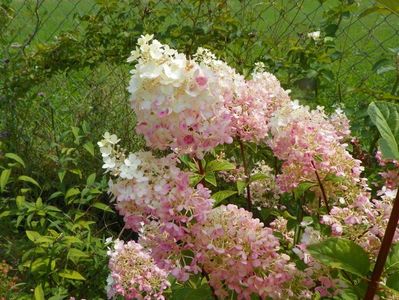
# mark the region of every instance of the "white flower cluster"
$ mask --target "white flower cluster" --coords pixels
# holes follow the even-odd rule
[[[177,152],[195,154],[200,157],[207,151],[219,144],[232,142],[229,125],[230,121],[229,114],[224,105],[224,90],[230,88],[228,84],[223,84],[222,80],[210,69],[192,60],[187,59],[185,55],[153,39],[153,35],[144,35],[138,41],[138,47],[132,53],[127,61],[138,61],[131,73],[132,75],[128,89],[131,94],[131,103],[138,120],[137,131],[143,134],[149,147],[161,149],[171,148]],[[214,58],[208,53],[204,52],[203,57]]]
[[[124,151],[119,147],[118,142],[120,141],[115,134],[110,134],[107,132],[103,135],[104,139],[97,143],[100,148],[104,163],[102,167],[112,174],[112,175],[121,177],[123,179],[127,179],[146,180],[143,173],[140,169],[141,160],[135,154],[131,153],[126,157]]]
[[[320,39],[321,32],[319,31],[314,31],[316,32],[311,32],[307,34],[307,37],[315,41],[321,40]]]

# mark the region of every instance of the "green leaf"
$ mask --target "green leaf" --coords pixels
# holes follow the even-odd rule
[[[210,172],[221,171],[229,170],[233,170],[236,168],[235,165],[225,160],[220,160],[214,160],[208,163],[207,164],[205,170],[206,173]]]
[[[392,247],[392,248],[390,252],[385,265],[385,269],[388,271],[390,269],[394,269],[399,270],[399,242]]]
[[[25,164],[21,157],[16,154],[12,153],[6,153],[5,156],[6,157],[11,159],[17,162],[25,168]]]
[[[368,113],[372,121],[376,126],[382,138],[379,140],[379,144],[384,157],[384,158],[388,159],[392,159],[399,160],[399,150],[398,146],[399,134],[399,106],[395,104],[386,102],[374,102],[369,105],[368,109]]]
[[[4,191],[7,184],[8,183],[11,172],[11,169],[4,169],[1,174],[0,177],[0,189],[2,193]]]
[[[59,171],[58,173],[58,177],[61,183],[62,183],[64,178],[66,174],[66,172],[64,169],[63,171]]]
[[[35,206],[38,208],[41,208],[43,206],[43,202],[41,197],[38,197],[36,200]]]
[[[215,173],[207,173],[204,178],[205,178],[205,181],[211,184],[216,187],[217,185],[216,176],[215,178]]]
[[[36,286],[34,290],[34,296],[35,300],[45,300],[45,297],[43,289],[41,284],[40,284]]]
[[[81,240],[74,236],[64,236],[63,239],[68,245],[71,245],[75,243],[80,244],[84,243]]]
[[[246,181],[238,180],[236,183],[238,194],[241,194],[244,190],[247,185]]]
[[[35,243],[37,242],[37,241],[41,236],[38,232],[34,231],[31,231],[27,230],[26,233],[27,236],[29,240],[30,240]]]
[[[74,248],[70,248],[68,252],[68,258],[76,264],[81,258],[85,258],[89,257],[89,255],[82,251],[78,249]]]
[[[229,190],[221,190],[223,191],[219,191],[212,195],[212,199],[216,200],[215,201],[215,205],[219,204],[220,202],[229,197],[235,194],[237,194],[237,191]]]
[[[15,200],[16,200],[16,204],[18,208],[18,209],[22,209],[25,203],[25,196],[18,195]]]
[[[368,256],[364,249],[355,243],[349,240],[341,238],[329,238],[321,242],[308,246],[307,249],[312,256],[324,264],[330,267],[344,270],[351,273],[361,276],[367,276],[370,268],[370,264]]]
[[[210,300],[214,299],[211,292],[209,285],[205,282],[202,281],[198,282],[193,281],[195,280],[191,280],[182,285],[177,284],[172,286],[172,294],[169,300]]]
[[[35,185],[40,189],[41,189],[41,187],[38,182],[34,179],[28,176],[24,175],[20,176],[19,175],[18,180],[19,180],[34,184]]]
[[[389,276],[387,279],[386,285],[390,288],[395,289],[393,290],[399,291],[399,272],[397,273],[395,273]]]
[[[7,210],[3,211],[0,213],[0,219],[11,215],[11,211]]]
[[[94,152],[94,146],[92,142],[87,142],[83,145],[84,149],[86,149],[94,158],[95,153]]]
[[[89,175],[87,179],[86,184],[87,186],[91,186],[95,181],[96,177],[96,173],[93,173]]]
[[[348,300],[359,299],[357,294],[356,293],[353,288],[345,288],[347,289],[343,289],[341,293],[339,294],[338,299],[343,300]],[[335,297],[334,299],[336,299]]]
[[[58,192],[54,192],[53,195],[52,193],[48,199],[49,200],[51,200],[58,197],[63,196],[63,193],[60,191],[56,191]]]
[[[388,64],[392,63],[391,62],[390,60],[386,58],[383,58],[379,60],[373,65],[372,70],[378,74],[379,70]]]
[[[250,178],[250,182],[253,182],[263,180],[268,178],[268,176],[262,173],[256,173],[258,174],[251,175]]]
[[[205,177],[202,175],[198,174],[195,174],[191,175],[189,179],[190,180],[190,184],[191,186],[195,186]]]
[[[301,182],[294,190],[294,194],[296,198],[298,198],[302,197],[305,193],[307,191],[312,187],[313,187],[317,184],[311,182],[303,181],[305,182]]]
[[[79,138],[80,140],[79,131],[80,131],[78,127],[71,126],[71,129],[73,134],[75,138],[75,143],[78,144],[79,144]]]
[[[183,156],[179,157],[179,160],[187,166],[192,170],[197,170],[197,166],[192,162],[190,157],[187,155],[181,155]]]
[[[66,193],[65,198],[67,199],[76,195],[80,194],[80,190],[77,188],[70,188]]]
[[[86,280],[79,272],[72,270],[66,269],[58,273],[59,275],[60,276],[64,278],[76,280]]]
[[[99,202],[95,203],[92,206],[101,210],[114,213],[114,211],[107,205],[103,203]]]
[[[81,180],[82,178],[82,171],[79,169],[70,169],[69,171],[70,173],[78,175]]]

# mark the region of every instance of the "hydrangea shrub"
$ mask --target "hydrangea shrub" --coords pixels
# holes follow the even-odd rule
[[[394,166],[381,173],[382,185],[367,182],[361,161],[353,157],[350,151],[351,134],[349,121],[340,109],[329,115],[321,106],[313,109],[289,98],[289,91],[282,88],[276,77],[265,71],[263,64],[257,64],[248,79],[201,47],[191,58],[154,39],[150,34],[140,38],[128,61],[135,62],[129,85],[130,101],[138,121],[136,131],[144,136],[149,151],[130,153],[119,145],[120,141],[116,135],[107,133],[99,144],[104,162],[103,168],[111,175],[110,186],[116,209],[123,218],[126,228],[139,234],[138,240],[125,242],[118,240],[110,251],[108,298],[122,296],[128,299],[163,299],[173,295],[175,287],[199,277],[208,285],[214,299],[305,299],[355,296],[363,293],[365,280],[371,270],[369,266],[376,258],[392,209],[398,186],[397,161],[383,160],[380,153],[375,154],[381,166]],[[391,297],[393,290],[387,283],[380,291],[381,296]],[[360,267],[348,257],[354,253],[367,263]],[[334,250],[330,246],[337,237],[342,247]],[[398,227],[393,242],[399,241]],[[390,272],[382,278],[389,281]]]

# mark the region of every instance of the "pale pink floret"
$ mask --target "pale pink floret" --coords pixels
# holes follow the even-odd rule
[[[153,299],[164,300],[163,292],[171,285],[167,279],[167,273],[163,270],[156,266],[150,255],[144,250],[142,246],[133,241],[129,241],[126,245],[123,241],[117,240],[113,249],[107,252],[110,258],[109,263],[110,275],[108,279],[107,292],[108,299],[113,299],[118,296],[122,296],[126,299],[152,300]]]
[[[266,228],[258,219],[253,219],[251,213],[234,205],[216,207],[209,213],[207,223],[192,227],[192,242],[194,250],[196,263],[209,275],[210,282],[218,296],[222,298],[227,296],[230,290],[234,290],[237,294],[239,299],[249,299],[252,293],[264,297],[280,298],[285,293],[284,285],[292,279],[291,273],[295,268],[288,256],[279,253],[280,247],[279,242],[270,228]]]
[[[233,81],[234,87],[232,94],[228,94],[226,98],[225,104],[231,112],[232,118],[231,126],[236,137],[244,141],[259,142],[266,138],[269,130],[268,123],[273,113],[280,107],[290,101],[288,92],[283,89],[275,76],[267,72],[253,72],[251,80],[245,81],[242,76],[235,76]]]
[[[365,192],[359,195],[355,201],[347,206],[343,207],[336,206],[332,208],[329,214],[321,217],[321,223],[331,226],[333,235],[338,236],[342,236],[353,240],[364,248],[368,252],[374,256],[378,253],[392,209],[393,201],[396,195],[396,191],[383,187],[378,193],[379,199],[372,199],[370,194]],[[394,238],[394,242],[399,242],[399,225]]]
[[[323,184],[328,198],[336,202],[339,197],[345,197],[346,201],[352,202],[362,187],[364,179],[360,177],[363,168],[360,161],[353,158],[347,150],[347,144],[340,143],[348,133],[348,127],[343,116],[337,114],[331,119],[325,114],[323,108],[312,110],[295,102],[291,102],[275,112],[270,122],[270,126],[272,137],[269,142],[275,156],[283,161],[281,172],[276,181],[283,192],[293,191],[301,182],[309,182],[314,183],[313,191],[320,197],[322,196],[316,172]]]
[[[131,105],[137,116],[137,122],[136,131],[144,136],[148,147],[162,150],[170,148],[180,154],[189,154],[201,158],[208,151],[220,144],[232,142],[230,122],[231,118],[229,111],[224,107],[224,95],[228,89],[228,85],[222,82],[224,77],[197,61],[188,59],[184,55],[155,40],[150,36],[143,36],[138,42],[138,47],[134,52],[131,60],[137,60],[135,67],[131,72],[132,75],[128,89],[131,94]]]

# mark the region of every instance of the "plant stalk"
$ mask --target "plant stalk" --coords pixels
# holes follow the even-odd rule
[[[198,169],[199,174],[203,176],[205,175],[205,171],[201,161],[200,159],[197,159]],[[203,177],[200,182],[198,183],[201,183],[204,187],[205,185],[205,180]]]
[[[239,142],[241,155],[243,162],[244,170],[246,177],[246,183],[247,197],[246,195],[247,203],[247,207],[250,212],[252,209],[252,205],[250,188],[249,183],[250,185],[250,176],[246,158],[245,153],[244,145],[242,141],[240,139]]]
[[[209,280],[210,282],[209,278],[209,274],[203,270],[202,269],[202,274],[207,280],[209,286],[211,290],[213,298],[216,300],[218,300],[218,298],[213,287],[210,285]]]
[[[368,287],[364,300],[373,300],[378,288],[380,278],[382,274],[386,260],[388,256],[389,252],[396,230],[399,220],[399,189],[398,189],[391,213],[385,233],[382,242],[375,265]]]
[[[330,213],[330,208],[328,202],[327,194],[326,193],[323,185],[319,175],[315,166],[314,162],[312,161],[311,163],[315,170],[315,172],[318,182],[320,189],[322,193],[323,200],[324,202],[328,213]]]

